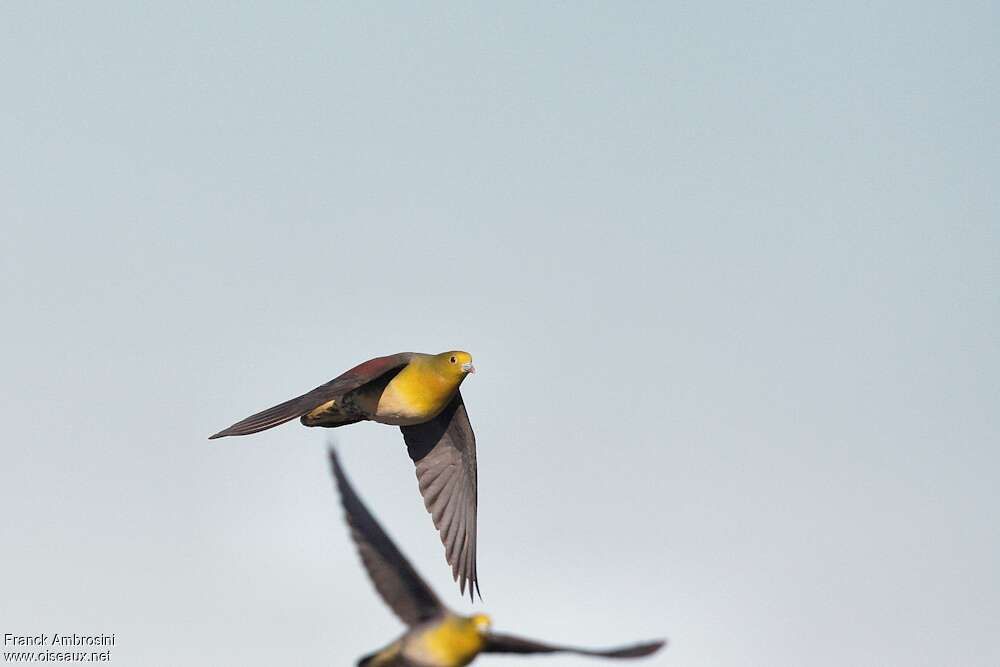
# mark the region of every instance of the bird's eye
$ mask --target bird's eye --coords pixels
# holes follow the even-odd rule
[[[450,362],[453,364],[456,363],[457,360],[455,356],[451,356],[450,358]]]

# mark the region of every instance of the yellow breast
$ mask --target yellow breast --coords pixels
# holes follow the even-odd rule
[[[449,402],[458,388],[461,378],[444,376],[435,371],[432,364],[421,358],[416,358],[389,382],[378,398],[377,406],[374,411],[374,421],[396,425],[410,425],[425,422],[437,415]]]
[[[484,641],[475,625],[468,619],[451,616],[415,637],[407,653],[437,667],[462,667],[470,663],[483,648]]]

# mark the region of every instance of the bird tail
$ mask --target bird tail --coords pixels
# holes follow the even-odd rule
[[[406,667],[411,664],[400,655],[401,649],[401,641],[397,641],[382,649],[369,654],[359,659],[355,666],[359,667]]]
[[[303,416],[316,407],[317,403],[312,391],[282,403],[250,416],[209,437],[209,440],[228,436],[237,436],[250,434],[265,430]]]

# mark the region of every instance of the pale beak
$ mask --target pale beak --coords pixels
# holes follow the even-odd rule
[[[466,362],[461,365],[461,371],[468,373],[475,373],[475,368],[471,362]]]

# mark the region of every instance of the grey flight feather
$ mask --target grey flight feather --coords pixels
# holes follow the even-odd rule
[[[458,581],[463,594],[468,583],[470,599],[474,599],[473,592],[479,593],[476,558],[477,530],[477,470],[475,438],[461,394],[457,392],[455,397],[437,417],[425,423],[400,427],[410,455],[415,464],[419,488],[445,548],[447,561],[452,567],[453,578]]]
[[[500,634],[490,633],[487,638],[483,653],[510,653],[521,654],[544,653],[555,653],[560,652],[599,657],[614,658],[634,658],[647,656],[653,654],[665,645],[665,641],[659,640],[609,649],[587,649],[546,644],[538,641]]]

